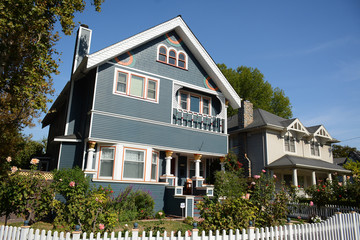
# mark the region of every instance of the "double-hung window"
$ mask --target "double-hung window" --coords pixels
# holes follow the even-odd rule
[[[316,156],[320,156],[319,144],[317,142],[313,141],[311,141],[310,144],[311,151],[311,155]]]
[[[112,177],[113,173],[114,160],[115,156],[115,147],[101,147],[100,152],[101,152],[100,155],[99,177]]]
[[[136,74],[132,72],[121,70],[116,70],[115,87],[115,91],[114,89],[115,94],[120,94],[151,101],[154,102],[158,102],[158,98],[159,80],[154,78],[150,77],[144,75]]]
[[[285,151],[290,152],[295,152],[295,140],[294,138],[287,135],[287,137],[286,135],[284,139],[285,147]]]
[[[183,91],[180,91],[179,96],[179,101],[181,109],[185,110],[190,112],[203,114],[206,115],[211,115],[211,110],[210,112],[211,106],[211,102],[210,98],[195,94]]]
[[[152,154],[151,174],[151,180],[156,180],[157,178],[157,167],[158,157],[158,153],[154,152]]]
[[[123,178],[140,179],[144,179],[144,169],[145,155],[145,151],[141,150],[127,149],[125,149],[124,158]]]

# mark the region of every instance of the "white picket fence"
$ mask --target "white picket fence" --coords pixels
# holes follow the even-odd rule
[[[295,224],[297,225],[288,224],[284,226],[265,228],[255,228],[251,227],[247,229],[225,232],[227,231],[219,231],[211,232],[207,235],[203,232],[199,233],[198,228],[185,233],[185,236],[181,236],[181,234],[172,232],[168,235],[168,233],[160,234],[160,232],[153,234],[151,231],[147,236],[144,231],[141,235],[137,229],[133,229],[131,233],[127,232],[124,234],[120,232],[117,234],[113,231],[109,236],[106,232],[101,236],[99,232],[97,235],[78,232],[67,233],[61,232],[61,233],[42,230],[35,230],[28,227],[18,227],[1,226],[0,231],[0,240],[276,240],[352,240],[360,240],[360,214],[354,212],[343,214],[339,213],[320,223],[312,224]]]
[[[311,206],[307,203],[289,203],[288,206],[289,212],[289,216],[295,218],[300,216],[301,218],[306,219],[307,219],[316,215],[317,216],[321,217],[323,219],[327,219],[327,218],[332,216],[337,212],[348,213],[354,211],[359,212],[360,210],[359,208],[347,206],[333,205],[327,205],[318,207],[315,205]]]

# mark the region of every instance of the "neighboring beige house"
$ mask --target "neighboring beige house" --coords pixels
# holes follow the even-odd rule
[[[229,147],[230,151],[236,153],[250,176],[260,173],[263,168],[271,171],[279,178],[287,183],[304,188],[316,184],[318,180],[332,179],[334,174],[336,173],[344,177],[351,172],[334,163],[330,144],[339,142],[330,135],[323,125],[305,127],[298,118],[290,119],[285,119],[261,109],[253,109],[253,104],[244,100],[238,114],[228,119]]]

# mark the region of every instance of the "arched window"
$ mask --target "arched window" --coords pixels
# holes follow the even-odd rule
[[[184,53],[179,53],[178,60],[178,67],[185,68],[186,68],[186,57]]]
[[[161,46],[159,50],[159,53],[158,60],[166,63],[167,61],[167,49],[163,46]]]
[[[176,65],[176,54],[175,50],[170,50],[169,53],[169,64],[177,66]]]

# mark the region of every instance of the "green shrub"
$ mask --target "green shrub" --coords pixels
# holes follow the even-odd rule
[[[137,218],[140,219],[145,219],[149,217],[153,216],[153,211],[155,203],[149,192],[146,192],[141,190],[137,190],[137,191],[131,193],[130,195],[130,199],[134,199],[135,205],[138,212]]]

